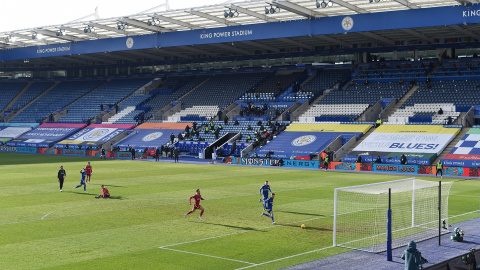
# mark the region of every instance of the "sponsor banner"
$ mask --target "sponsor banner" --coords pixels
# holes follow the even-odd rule
[[[315,132],[336,132],[352,134],[353,133],[366,133],[373,125],[351,125],[343,124],[345,125],[333,124],[290,124],[285,131],[292,131]]]
[[[65,140],[59,143],[67,144],[66,143],[70,144],[86,142],[107,142],[119,135],[127,129],[107,128],[89,128],[84,129],[69,137]]]
[[[479,168],[480,166],[480,161],[476,160],[468,160],[454,159],[450,159],[442,158],[441,160],[445,167],[446,166],[453,166],[464,167]]]
[[[67,137],[76,132],[81,128],[77,127],[45,127],[43,123],[42,125],[37,128],[32,130],[25,133],[13,140],[8,143],[12,146],[42,147],[47,148],[51,146],[54,143]]]
[[[63,149],[63,155],[72,156],[85,156],[85,150],[73,149]]]
[[[33,147],[17,147],[17,152],[24,153],[37,153],[37,148]]]
[[[455,134],[429,134],[407,133],[382,133],[374,132],[360,143],[353,151],[356,152],[366,152],[370,151],[383,152],[393,152],[402,153],[406,152],[413,153],[431,153],[440,154],[442,151],[455,136]]]
[[[0,138],[16,138],[23,134],[24,133],[29,131],[33,128],[29,127],[8,127],[0,131]]]
[[[379,172],[392,172],[399,173],[414,174],[418,174],[418,167],[420,166],[414,165],[405,165],[385,164],[373,164],[372,169],[372,171]]]
[[[117,152],[117,158],[120,159],[131,159],[132,157],[132,156],[131,152],[127,152],[119,151],[121,152]]]
[[[444,156],[445,159],[451,159],[466,160],[479,161],[480,163],[480,155],[476,155],[462,154],[452,154],[450,153]]]
[[[91,124],[93,125],[89,125],[88,128],[110,128],[127,129],[131,129],[135,127],[135,125],[133,124]]]
[[[359,163],[349,162],[332,162],[329,164],[329,168],[337,170],[348,171],[356,171],[360,170]],[[322,168],[324,167],[320,167],[320,169]]]
[[[40,154],[56,154],[56,152],[54,148],[35,148],[37,149],[37,153]]]
[[[228,160],[225,161],[225,163],[239,164],[243,165],[262,166],[278,166],[279,159],[260,158],[250,158],[246,157],[244,158],[232,157],[228,157]],[[283,167],[307,168],[319,168],[319,161],[295,160],[283,160]]]

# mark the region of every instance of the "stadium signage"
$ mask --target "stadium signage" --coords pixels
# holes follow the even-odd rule
[[[200,39],[206,39],[223,38],[241,36],[246,36],[253,35],[253,30],[249,29],[250,30],[241,30],[227,31],[208,33],[204,33],[200,34]]]
[[[463,14],[462,12],[463,17],[469,17],[476,16],[480,16],[480,10],[466,10],[468,11],[463,11]]]
[[[411,173],[417,173],[418,169],[418,166],[416,165],[382,165],[380,164],[378,165],[373,166],[373,171],[388,172]]]
[[[67,52],[71,50],[71,47],[69,46],[61,46],[57,47],[37,49],[37,54],[55,53],[58,52]]]
[[[85,150],[78,150],[70,149],[72,150],[66,149],[64,151],[64,155],[77,156],[85,156]]]
[[[353,151],[358,152],[368,151],[381,152],[404,152],[427,153],[435,153],[439,154],[454,137],[454,134],[420,134],[410,133],[406,134],[390,133],[374,133],[366,138],[363,142],[358,145]]]
[[[284,164],[283,167],[293,167],[312,168],[318,168],[319,164],[319,162],[317,161],[310,161],[292,160],[284,160]]]
[[[17,147],[16,151],[18,152],[25,153],[37,153],[37,148],[31,147]]]

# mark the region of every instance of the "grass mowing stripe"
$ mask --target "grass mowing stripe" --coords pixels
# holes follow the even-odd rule
[[[252,265],[256,265],[256,264],[244,261],[227,258],[210,255],[198,253],[186,251],[173,249],[162,247],[159,248],[172,251],[187,253],[190,254],[203,256],[220,259],[226,260],[243,263]]]

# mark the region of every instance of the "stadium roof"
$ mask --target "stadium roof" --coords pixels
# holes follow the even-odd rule
[[[354,14],[371,13],[412,9],[460,5],[460,4],[479,3],[479,0],[316,0],[281,0],[261,1],[257,0],[245,1],[230,0],[222,4],[185,9],[152,12],[148,11],[128,16],[113,18],[75,21],[59,25],[44,26],[33,28],[0,33],[0,49],[34,46],[128,36],[133,36],[176,31],[185,31],[195,29],[204,29],[229,26],[254,24],[270,22],[349,15]],[[422,33],[410,33],[410,35],[422,37]],[[225,17],[225,12],[232,13],[233,17]],[[274,11],[273,15],[270,11],[272,7]],[[317,3],[321,7],[317,9]],[[265,10],[269,9],[268,15]]]

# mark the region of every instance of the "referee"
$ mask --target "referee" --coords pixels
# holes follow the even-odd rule
[[[61,166],[59,172],[58,170],[57,180],[60,184],[60,192],[62,192],[64,180],[66,176],[66,173],[64,169],[63,170],[63,166]]]

